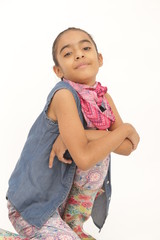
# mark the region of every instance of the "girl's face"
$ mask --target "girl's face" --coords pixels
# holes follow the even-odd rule
[[[58,42],[56,51],[57,53],[57,58],[59,65],[60,66],[54,66],[54,71],[59,78],[65,77],[64,78],[74,82],[81,83],[81,84],[94,85],[99,68],[103,63],[103,59],[101,54],[97,53],[96,49],[92,41],[88,35],[82,31],[78,30],[70,30],[66,32],[60,37],[60,38]]]

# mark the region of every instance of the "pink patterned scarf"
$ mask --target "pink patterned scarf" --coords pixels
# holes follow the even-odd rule
[[[77,92],[79,96],[82,109],[82,112],[86,121],[88,127],[91,128],[96,128],[100,130],[107,130],[115,120],[115,118],[112,111],[110,106],[105,96],[105,94],[107,91],[107,87],[104,87],[98,82],[95,83],[94,86],[90,86],[73,82],[69,80],[63,79],[64,82],[68,82]]]

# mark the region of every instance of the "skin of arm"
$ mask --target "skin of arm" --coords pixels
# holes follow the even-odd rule
[[[108,93],[105,95],[109,104],[110,105],[115,117],[115,122],[113,123],[109,129],[109,131],[113,131],[114,130],[122,124],[123,124],[123,122],[114,103],[113,100],[109,94]],[[114,150],[114,153],[121,154],[119,155],[124,155],[128,156],[134,149],[132,142],[130,140],[126,138],[119,146],[118,148]]]
[[[55,121],[56,120],[58,121],[60,133],[62,140],[66,146],[75,162],[78,167],[83,170],[87,170],[93,166],[98,162],[102,160],[111,152],[115,151],[124,141],[127,137],[132,136],[133,130],[134,128],[129,124],[124,124],[122,123],[113,130],[108,134],[97,139],[89,141],[87,138],[85,131],[79,117],[77,107],[73,96],[71,92],[65,89],[57,91],[52,100],[50,106],[48,110],[48,116]]]
[[[113,152],[117,154],[128,156],[133,150],[133,146],[130,140],[129,139],[125,139],[121,145],[116,149]],[[111,133],[109,132],[111,131],[99,130],[85,130],[88,141],[90,141],[98,139]]]

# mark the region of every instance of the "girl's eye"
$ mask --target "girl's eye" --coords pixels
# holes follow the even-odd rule
[[[72,55],[71,54],[71,52],[67,52],[64,56],[65,57]]]
[[[92,48],[90,47],[84,47],[83,49],[86,51],[90,50]]]

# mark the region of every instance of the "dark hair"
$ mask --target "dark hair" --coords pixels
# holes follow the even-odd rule
[[[52,54],[53,60],[56,66],[60,66],[59,65],[57,58],[57,45],[60,38],[63,34],[64,33],[71,30],[77,31],[81,31],[85,33],[86,33],[93,43],[95,47],[97,52],[98,52],[97,46],[91,35],[89,33],[82,29],[73,27],[71,27],[64,30],[65,31],[60,32],[56,38],[53,43],[52,50]]]

